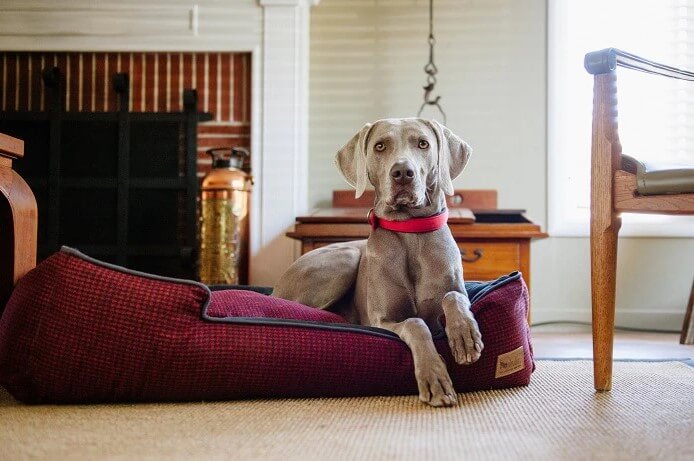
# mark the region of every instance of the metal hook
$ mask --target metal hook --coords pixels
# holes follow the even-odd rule
[[[436,103],[440,100],[441,96],[438,96],[434,99],[432,99],[431,94],[433,91],[434,87],[434,83],[431,83],[423,87],[424,91],[424,102],[427,104],[432,104]]]
[[[443,124],[446,125],[447,117],[441,106],[439,102],[442,96],[437,96],[434,98],[432,98],[431,94],[434,88],[434,84],[432,83],[424,87],[424,101],[420,107],[417,115],[420,117],[424,109],[427,105],[435,106],[443,117]]]
[[[424,67],[424,71],[431,76],[433,76],[438,73],[438,70],[436,66],[433,62],[428,62]]]

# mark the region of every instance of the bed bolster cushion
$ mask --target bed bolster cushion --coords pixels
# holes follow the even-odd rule
[[[69,248],[64,248],[23,277],[17,285],[0,319],[0,382],[16,399],[30,403],[81,403],[219,400],[264,397],[301,397],[417,394],[411,354],[405,344],[389,331],[349,324],[336,314],[247,290],[231,289],[210,291],[209,287],[193,281],[171,279],[132,271],[95,260]],[[446,362],[456,389],[460,392],[528,385],[534,366],[527,322],[528,292],[520,274],[515,273],[489,283],[467,283],[468,288],[485,347],[479,362],[468,366],[456,365],[444,337],[435,338],[436,346]]]

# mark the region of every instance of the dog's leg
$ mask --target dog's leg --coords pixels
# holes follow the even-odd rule
[[[280,278],[276,284],[272,296],[297,302],[321,309],[327,309],[331,307],[343,297],[355,283],[362,252],[366,245],[366,240],[360,241],[337,243],[308,252],[295,261]]]
[[[459,251],[449,229],[445,228],[427,235],[426,245],[420,245],[421,250],[417,255],[418,268],[416,291],[418,313],[431,324],[443,313],[446,318],[446,332],[453,357],[460,364],[471,364],[479,359],[483,346],[480,332],[476,321],[470,309],[470,304],[463,279],[463,269]]]
[[[469,364],[473,363],[479,359],[483,348],[483,345],[478,325],[470,309],[470,302],[466,294],[456,291],[450,291],[443,298],[442,305],[446,320],[446,332],[452,353],[457,363],[462,364]]]
[[[384,328],[394,332],[403,340],[410,349],[413,357],[415,375],[418,387],[420,400],[436,407],[456,405],[456,394],[444,361],[437,351],[432,339],[432,333],[424,319],[419,316],[418,307],[416,303],[416,292],[408,262],[408,252],[403,250],[402,236],[376,228],[367,242],[365,268],[360,268],[359,276],[366,280],[367,288],[361,296],[357,293],[358,308],[362,314],[362,322],[368,325]],[[439,316],[441,310],[440,293],[436,299]]]
[[[429,328],[421,318],[410,318],[400,322],[379,322],[376,326],[395,332],[409,347],[412,353],[420,400],[436,407],[456,405],[457,400],[455,391],[445,363],[435,348]]]

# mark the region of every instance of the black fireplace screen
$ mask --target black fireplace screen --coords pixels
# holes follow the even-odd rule
[[[46,87],[48,111],[0,111],[0,132],[25,140],[25,157],[15,163],[15,168],[27,181],[36,196],[39,210],[38,258],[43,259],[65,245],[72,246],[96,258],[138,270],[176,277],[194,278],[197,242],[197,204],[198,181],[196,174],[197,123],[213,118],[209,113],[197,113],[196,90],[184,90],[184,112],[128,112],[129,79],[127,74],[114,74],[113,89],[119,98],[119,110],[115,112],[68,112],[64,110],[65,93],[60,71],[54,68],[43,70],[43,83]]]

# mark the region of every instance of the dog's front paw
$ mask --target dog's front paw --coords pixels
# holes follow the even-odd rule
[[[468,365],[477,361],[480,357],[484,347],[478,325],[472,314],[466,315],[458,315],[450,319],[446,318],[446,332],[450,348],[456,363]]]
[[[415,367],[415,373],[419,391],[419,399],[423,402],[435,407],[445,407],[457,405],[457,399],[455,391],[444,361],[438,354],[425,364]]]

